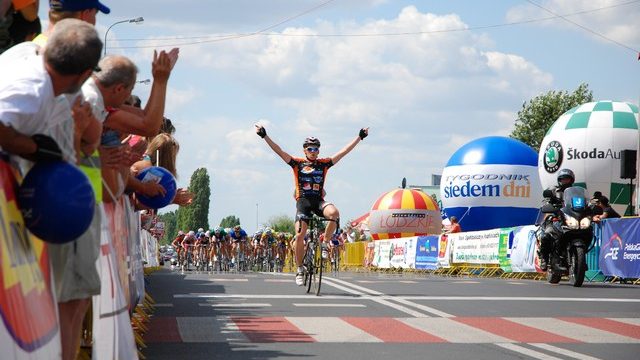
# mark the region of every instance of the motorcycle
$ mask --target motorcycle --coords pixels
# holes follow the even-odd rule
[[[558,230],[559,237],[555,241],[550,256],[550,265],[547,271],[547,281],[553,284],[558,283],[564,274],[568,276],[569,283],[575,287],[582,286],[587,268],[586,255],[593,238],[592,216],[594,212],[588,205],[585,189],[580,187],[569,187],[564,191],[562,204],[555,204],[550,200],[541,208],[541,212],[547,214],[547,221],[552,221],[554,228]],[[542,195],[547,199],[554,199],[553,191],[545,190]]]

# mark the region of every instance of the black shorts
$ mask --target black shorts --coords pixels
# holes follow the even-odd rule
[[[323,211],[326,206],[331,205],[331,203],[325,201],[320,198],[306,198],[302,197],[297,200],[296,205],[296,221],[302,217],[310,218],[314,214],[320,217],[324,217]]]

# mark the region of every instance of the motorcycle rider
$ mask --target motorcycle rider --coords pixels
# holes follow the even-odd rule
[[[546,216],[542,224],[540,233],[538,234],[539,242],[539,247],[538,254],[540,261],[540,266],[541,270],[546,271],[548,267],[549,257],[554,245],[555,241],[560,239],[562,232],[560,223],[552,221],[553,216]],[[568,169],[562,169],[558,172],[557,179],[557,186],[552,187],[553,194],[551,198],[545,198],[546,201],[558,209],[563,208],[563,194],[565,190],[573,185],[575,181],[575,176],[572,170]],[[567,270],[559,263],[552,264],[553,269],[562,271]]]

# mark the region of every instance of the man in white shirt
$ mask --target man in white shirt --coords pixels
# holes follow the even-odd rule
[[[56,127],[65,119],[60,119],[55,111],[61,94],[71,94],[77,92],[85,80],[90,76],[100,57],[102,43],[93,26],[79,20],[67,19],[57,25],[63,25],[56,29],[49,40],[50,45],[41,56],[35,54],[35,45],[28,43],[20,44],[0,56],[0,124],[10,127],[15,131],[26,136],[42,135],[52,137],[56,136]],[[14,153],[15,155],[35,155],[27,153]]]

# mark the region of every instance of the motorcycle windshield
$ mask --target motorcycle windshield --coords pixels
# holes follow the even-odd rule
[[[586,207],[587,201],[586,194],[586,190],[581,187],[570,187],[564,191],[563,198],[565,207],[574,211],[584,211]]]

